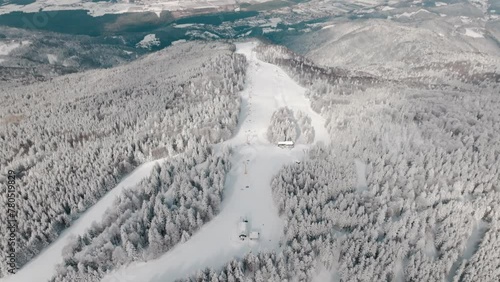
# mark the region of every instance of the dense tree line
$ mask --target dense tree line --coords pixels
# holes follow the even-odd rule
[[[244,56],[234,54],[234,46],[228,44],[192,42],[175,46],[147,56],[130,64],[114,68],[58,77],[50,81],[19,87],[0,87],[1,106],[0,119],[0,157],[1,183],[7,182],[6,173],[10,169],[17,173],[16,198],[19,205],[17,217],[19,224],[17,255],[18,267],[22,266],[51,242],[83,212],[119,182],[122,176],[144,161],[177,154],[197,144],[215,143],[228,138],[237,123],[240,102],[236,92],[243,86],[246,63]],[[6,222],[6,205],[0,205],[0,220]],[[7,244],[6,237],[2,235],[0,242],[0,253],[4,253]],[[0,198],[6,203],[7,190],[1,190]],[[5,275],[5,264],[0,265],[0,275]]]
[[[229,151],[225,149],[219,153],[214,153],[207,144],[190,144],[185,153],[171,158],[154,168],[149,178],[124,193],[108,211],[102,221],[96,224],[82,236],[80,236],[64,249],[64,263],[58,267],[58,273],[52,281],[74,281],[78,278],[87,281],[100,281],[103,275],[117,267],[136,260],[147,260],[156,258],[179,242],[186,242],[194,232],[218,213],[222,199],[225,175],[229,168]]]
[[[301,111],[297,111],[295,114],[296,122],[297,120],[297,125],[300,131],[300,135],[299,137],[303,143],[308,144],[312,143],[314,141],[315,135],[315,131],[313,126],[312,123],[311,117],[305,113]]]
[[[315,131],[311,123],[311,118],[306,114],[299,111],[296,113],[289,108],[283,107],[274,112],[271,118],[267,133],[267,137],[270,142],[276,143],[282,141],[297,141],[300,137],[302,142],[307,143],[312,143],[314,140]]]
[[[231,261],[221,269],[206,269],[192,276],[189,281],[312,281],[317,274],[318,265],[323,265],[341,281],[496,281],[500,279],[499,258],[495,250],[499,245],[498,224],[500,217],[500,140],[497,133],[500,129],[498,85],[470,85],[461,81],[459,88],[454,85],[438,85],[434,88],[412,84],[392,83],[382,87],[376,83],[354,91],[349,94],[333,91],[311,94],[311,103],[322,106],[316,108],[327,120],[326,126],[331,135],[331,145],[313,147],[303,162],[284,167],[273,181],[272,186],[275,202],[285,220],[283,246],[273,253],[250,254],[240,260]],[[318,83],[334,88],[330,81],[319,79]],[[300,77],[300,69],[289,69],[291,74]],[[359,178],[366,180],[366,187],[360,190]]]
[[[293,114],[293,110],[286,108],[281,108],[274,112],[271,118],[269,126],[267,132],[267,137],[270,142],[275,143],[281,141],[296,141],[300,133],[297,127],[297,123],[295,119]]]

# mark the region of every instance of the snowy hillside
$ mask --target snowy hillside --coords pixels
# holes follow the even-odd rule
[[[58,77],[52,80],[18,87],[1,85],[0,92],[3,107],[0,113],[0,133],[8,142],[1,142],[1,167],[0,183],[6,183],[8,169],[16,172],[19,189],[13,193],[20,202],[17,215],[18,229],[17,263],[20,268],[37,255],[51,243],[84,212],[102,197],[134,168],[147,161],[181,153],[192,147],[192,143],[219,142],[228,138],[236,125],[239,102],[236,95],[244,80],[245,62],[243,56],[234,54],[229,44],[191,42],[174,46],[120,67]],[[7,233],[2,233],[0,240],[0,249],[3,253],[8,247]],[[0,210],[4,211],[0,217],[5,221],[7,206],[1,205]],[[1,264],[0,271],[1,276],[6,274],[7,265]],[[2,189],[1,196],[7,196],[7,191]],[[213,76],[202,76],[210,72]]]
[[[110,30],[95,36],[76,36],[0,27],[0,140],[0,183],[8,188],[0,191],[7,205],[0,205],[0,232],[0,254],[11,257],[11,263],[0,263],[0,282],[87,282],[314,281],[393,281],[500,282],[500,192],[500,4],[491,0],[416,1],[382,0],[241,1],[226,0],[204,1],[64,1],[40,0],[21,6],[12,1],[0,6],[0,14],[16,10],[86,9],[94,16],[110,13],[152,12],[169,19],[156,25],[127,25],[145,15],[89,17],[95,26],[124,25],[124,31]],[[215,12],[205,16],[189,16]]]
[[[99,68],[108,68],[129,62],[144,54],[145,50],[136,49],[121,45],[102,44],[102,41],[98,38],[88,36],[68,35],[19,29],[0,26],[0,83],[2,88],[12,85],[24,85],[48,80],[61,75]],[[117,36],[113,41],[122,41]]]
[[[371,37],[369,31],[393,25],[396,31],[407,28],[385,21],[363,21],[358,33],[356,28],[315,49],[313,39],[330,41],[330,37],[320,38],[315,34],[298,37],[309,48],[309,59],[278,46],[264,46],[257,51],[261,59],[278,64],[292,77],[308,88],[307,95],[315,109],[325,118],[332,145],[312,147],[300,165],[286,165],[272,180],[273,195],[280,212],[285,218],[283,247],[277,251],[252,254],[228,263],[221,269],[206,269],[191,276],[188,281],[238,279],[250,279],[254,281],[280,281],[284,279],[311,281],[328,277],[341,281],[497,281],[500,276],[498,268],[500,261],[493,250],[499,247],[500,214],[497,208],[500,200],[499,133],[499,97],[498,47],[487,45],[470,52],[471,44],[447,44],[448,39],[444,40],[438,50],[433,36],[420,36],[426,32],[409,28],[403,39],[410,39],[408,48],[393,49],[391,44],[400,42],[398,37],[389,42],[392,35]],[[461,62],[458,76],[453,64],[443,65],[436,69],[419,68],[412,65],[425,64],[433,60]],[[336,41],[359,42],[351,47],[360,58],[348,57],[348,49],[336,48]],[[436,51],[457,57],[415,56],[415,52],[434,52],[424,46],[436,46]],[[341,33],[358,23],[346,23],[336,30]],[[371,46],[379,43],[384,47],[373,51]],[[338,52],[345,52],[348,59],[344,62]],[[335,35],[336,29],[330,31],[318,34]]]
[[[115,187],[75,221],[72,226],[62,233],[57,240],[50,245],[31,261],[20,270],[17,274],[1,280],[7,282],[17,282],[30,281],[36,276],[37,281],[49,281],[56,273],[56,266],[63,262],[63,249],[75,238],[81,235],[94,224],[102,219],[104,215],[113,204],[116,199],[125,189],[136,186],[140,181],[149,176],[155,164],[161,163],[165,158],[145,163],[132,172],[126,177]]]
[[[367,72],[389,78],[403,79],[412,76],[416,77],[421,76],[440,78],[444,76],[466,78],[470,80],[481,80],[492,74],[500,72],[500,64],[498,46],[495,40],[490,40],[481,34],[488,34],[487,30],[481,27],[482,22],[453,25],[455,21],[438,18],[418,24],[397,22],[386,20],[368,20],[356,22],[344,21],[336,22],[334,28],[324,29],[301,37],[297,42],[303,41],[307,42],[304,49],[299,51],[306,52],[308,57],[318,64],[334,67],[338,67]],[[470,69],[469,73],[464,68]]]
[[[257,59],[254,49],[256,42],[237,44],[237,52],[245,55],[249,64],[245,89],[241,92],[242,104],[237,132],[232,138],[216,147],[230,146],[232,150],[231,162],[233,166],[226,181],[224,197],[220,214],[205,225],[187,241],[177,246],[156,260],[136,263],[108,275],[103,281],[174,281],[179,278],[183,278],[207,267],[218,268],[235,258],[241,258],[250,253],[266,252],[279,249],[282,243],[283,222],[279,216],[271,192],[271,180],[284,164],[293,164],[302,159],[310,145],[298,143],[292,150],[278,148],[275,143],[269,143],[266,133],[272,114],[282,106],[294,110],[299,110],[311,117],[315,132],[315,141],[328,142],[329,138],[324,126],[324,119],[310,109],[309,102],[304,96],[305,90],[288,77],[280,68]],[[243,218],[248,219],[250,229],[260,233],[260,238],[256,241],[241,241],[238,237],[238,224]]]

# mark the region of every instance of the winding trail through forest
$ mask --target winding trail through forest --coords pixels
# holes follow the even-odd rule
[[[0,280],[2,282],[31,282],[35,281],[40,282],[49,281],[56,272],[56,266],[63,261],[62,253],[64,248],[75,236],[84,234],[87,229],[91,226],[94,221],[102,219],[107,209],[112,205],[115,200],[122,192],[126,188],[132,187],[139,183],[144,178],[148,177],[155,164],[160,163],[166,159],[160,159],[142,164],[126,177],[116,186],[111,190],[94,205],[85,212],[51,244],[47,247],[38,255],[27,264],[20,269],[15,275],[8,276]]]
[[[482,220],[478,220],[480,221],[476,222],[470,235],[466,243],[465,248],[463,252],[456,260],[453,264],[448,274],[447,281],[451,282],[456,281],[456,275],[459,268],[464,261],[468,261],[475,253],[480,243],[483,239],[486,232],[488,231],[489,227],[488,223]]]
[[[230,146],[234,149],[231,158],[232,167],[226,180],[223,203],[219,214],[207,223],[186,242],[179,244],[157,259],[146,262],[137,262],[116,271],[102,279],[107,282],[150,281],[171,281],[188,276],[208,267],[220,268],[234,258],[240,258],[249,252],[270,251],[279,248],[283,230],[283,222],[273,201],[271,189],[271,180],[285,164],[293,163],[302,158],[309,145],[299,144],[292,149],[281,149],[267,140],[266,133],[272,114],[281,107],[286,106],[293,110],[299,110],[309,115],[315,130],[315,141],[328,142],[328,134],[323,125],[325,120],[310,108],[310,101],[304,96],[305,90],[295,82],[280,68],[257,59],[253,50],[258,42],[237,43],[237,52],[246,56],[249,63],[246,86],[241,93],[242,102],[238,128],[233,138],[215,147]],[[237,227],[242,218],[249,219],[249,230],[261,232],[259,240],[253,241],[239,241]]]

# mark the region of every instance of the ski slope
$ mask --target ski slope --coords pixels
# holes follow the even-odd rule
[[[111,273],[102,280],[108,282],[156,281],[166,282],[189,276],[207,267],[216,268],[221,267],[234,258],[240,258],[250,252],[273,250],[279,248],[283,229],[283,222],[273,201],[270,184],[272,179],[285,164],[291,164],[302,158],[309,145],[298,144],[292,149],[281,149],[267,141],[266,132],[272,115],[278,108],[286,106],[293,110],[300,110],[310,116],[315,130],[315,141],[327,142],[329,138],[322,117],[311,110],[309,100],[304,96],[305,90],[291,79],[280,67],[258,60],[253,50],[257,42],[237,43],[237,52],[245,55],[249,63],[245,90],[241,92],[242,103],[238,128],[233,138],[216,146],[230,146],[234,149],[231,157],[232,167],[226,179],[224,197],[220,213],[216,217],[206,224],[186,242],[179,244],[159,258],[146,262],[136,262]],[[249,230],[260,232],[260,239],[253,241],[249,240],[241,241],[238,237],[238,223],[245,217],[249,222]]]
[[[62,253],[63,249],[70,241],[74,236],[81,235],[91,226],[94,221],[102,219],[105,212],[111,206],[118,195],[120,195],[125,188],[133,187],[143,179],[148,177],[155,164],[161,162],[166,159],[161,159],[145,163],[137,168],[129,175],[125,178],[114,188],[109,192],[93,206],[84,213],[67,229],[60,235],[58,239],[51,244],[37,256],[24,266],[14,275],[10,275],[1,279],[0,282],[42,282],[49,281],[55,273],[57,264],[62,263],[63,259]]]

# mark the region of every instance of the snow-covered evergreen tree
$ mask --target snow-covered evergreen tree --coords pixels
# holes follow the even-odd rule
[[[287,108],[281,108],[272,115],[271,119],[267,133],[267,137],[270,142],[276,143],[280,141],[296,141],[300,133],[297,127],[297,123],[294,117],[293,111]]]

